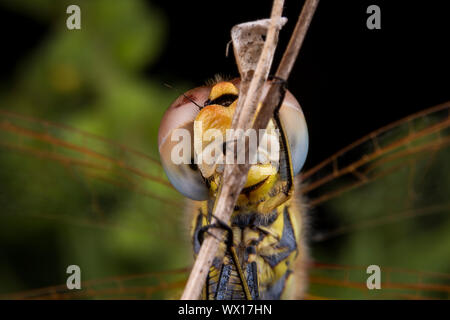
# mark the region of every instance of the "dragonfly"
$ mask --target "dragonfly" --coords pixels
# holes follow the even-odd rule
[[[167,178],[160,160],[149,152],[119,143],[114,135],[104,137],[61,123],[1,108],[0,113],[0,172],[2,184],[0,195],[1,217],[1,275],[0,298],[27,299],[177,299],[185,285],[193,257],[189,229],[193,210],[199,203],[182,197]],[[448,254],[449,202],[449,143],[450,106],[448,102],[399,120],[370,133],[316,165],[298,174],[297,179],[302,183],[296,189],[297,197],[304,199],[309,222],[307,240],[310,258],[305,268],[304,299],[353,299],[364,298],[449,299],[450,277]],[[69,290],[65,282],[67,277],[66,268],[74,263],[82,269],[82,290]],[[366,285],[368,265],[379,265],[382,273],[381,290],[369,290]],[[74,71],[66,67],[55,73],[74,80],[68,83],[55,81],[64,91],[77,84]],[[141,137],[155,146],[157,139],[154,131],[151,136]]]
[[[225,222],[221,222],[228,232],[221,251],[215,258],[204,289],[204,298],[215,299],[277,299],[290,295],[289,291],[301,291],[294,288],[301,287],[303,282],[306,257],[301,205],[289,199],[286,195],[293,191],[292,177],[300,171],[306,158],[308,146],[308,137],[305,119],[298,103],[293,96],[288,92],[281,106],[278,117],[274,117],[261,138],[257,161],[250,167],[246,182],[236,204],[230,228]],[[175,132],[181,128],[193,132],[194,140],[205,140],[208,130],[216,130],[220,138],[230,127],[232,117],[236,109],[239,94],[240,78],[229,81],[220,80],[209,87],[200,87],[187,92],[174,102],[166,113],[161,123],[159,134],[159,148],[164,168],[172,184],[186,197],[197,200],[203,200],[197,208],[193,208],[194,213],[192,233],[195,255],[199,252],[204,233],[211,227],[219,227],[212,224],[214,202],[222,179],[224,161],[218,157],[209,163],[202,159],[194,163],[189,157],[183,164],[173,162],[177,143],[173,138]],[[228,134],[226,139],[204,141],[206,146],[187,151],[185,155],[199,157],[212,146],[218,146],[217,156],[228,157],[231,149],[223,153],[221,149],[230,149],[226,145],[233,142],[233,137]],[[279,147],[281,152],[270,152]],[[276,135],[275,128],[279,128],[280,134]]]
[[[309,287],[305,298],[356,298],[360,297],[393,298],[448,298],[450,275],[446,272],[448,264],[445,248],[446,239],[434,238],[431,231],[446,227],[450,205],[446,188],[448,171],[449,148],[450,103],[445,103],[397,121],[367,135],[300,175],[302,186],[298,191],[305,198],[310,216],[326,210],[339,217],[340,225],[329,230],[310,230],[309,250],[321,252],[331,245],[333,251],[338,250],[343,238],[353,243],[355,252],[343,254],[362,263],[352,265],[340,264],[337,256],[323,257],[320,261],[314,253],[307,267]],[[90,244],[98,249],[108,247],[104,242],[112,235],[143,233],[154,236],[159,246],[175,242],[180,246],[178,231],[167,226],[180,224],[187,206],[164,176],[161,163],[145,154],[98,136],[66,126],[2,110],[0,114],[2,161],[25,161],[30,167],[23,165],[19,173],[1,171],[4,179],[8,174],[17,179],[33,181],[35,198],[28,199],[29,203],[22,204],[2,198],[2,225],[20,223],[25,230],[31,226],[47,229],[47,224],[39,225],[38,221],[49,220],[59,228],[65,225],[78,231],[82,247]],[[83,281],[83,291],[69,291],[65,284],[14,293],[3,293],[3,298],[59,299],[76,298],[176,298],[185,283],[189,269],[189,263],[180,268],[171,270],[154,267],[155,272],[111,276]],[[110,189],[120,189],[115,201],[126,200],[120,206],[131,206],[140,199],[153,207],[152,213],[126,225],[120,224],[120,218],[111,213],[111,199],[106,199]],[[375,293],[368,290],[364,280],[367,276],[365,263],[370,260],[370,252],[381,248],[383,260],[378,261],[384,273],[381,292]],[[56,199],[51,197],[51,188],[43,190],[46,183],[53,183],[73,194],[80,188],[87,195],[85,212],[70,208],[70,198]],[[431,255],[432,248],[420,248],[419,242],[430,236],[444,264],[428,271],[411,269],[410,262]],[[358,244],[368,245],[362,239],[378,234],[384,234],[363,251],[369,258],[359,257]],[[389,260],[398,250],[408,250],[409,255],[397,258],[403,263],[390,266]],[[377,205],[361,210],[368,197],[378,197]],[[165,224],[143,223],[150,219]],[[191,209],[200,203],[189,201]],[[42,251],[58,251],[50,246]],[[17,236],[5,234],[7,236],[17,240]],[[395,201],[395,205],[383,203]],[[408,222],[413,224],[403,229]],[[23,180],[17,183],[27,185]],[[27,238],[25,233],[18,236]],[[157,187],[165,192],[159,193]]]

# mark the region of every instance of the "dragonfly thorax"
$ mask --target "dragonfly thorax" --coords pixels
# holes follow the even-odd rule
[[[204,297],[210,299],[243,299],[247,298],[244,290],[248,289],[252,299],[276,299],[289,296],[292,284],[295,280],[291,275],[295,265],[296,258],[300,255],[304,255],[305,249],[301,241],[302,237],[300,225],[301,221],[297,206],[293,203],[289,202],[274,209],[271,213],[263,215],[257,212],[247,211],[240,209],[234,211],[231,221],[231,228],[228,232],[232,233],[232,246],[226,241],[229,234],[224,235],[223,241],[210,269],[209,275],[204,291]],[[206,201],[200,209],[194,219],[192,235],[194,242],[194,251],[196,255],[200,248],[199,233],[211,223],[211,208]]]

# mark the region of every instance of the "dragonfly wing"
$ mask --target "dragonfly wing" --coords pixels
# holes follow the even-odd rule
[[[49,286],[58,283],[65,283],[67,277],[66,268],[70,265],[79,265],[82,271],[83,280],[128,273],[143,273],[185,267],[190,252],[182,228],[183,200],[166,179],[159,161],[126,147],[72,128],[0,110],[0,208],[1,260],[9,263],[2,265],[7,269],[0,273],[1,294],[32,288]],[[27,265],[33,266],[33,271],[23,270]],[[35,272],[35,277],[26,277],[28,272]]]
[[[167,299],[179,299],[184,288],[189,270],[186,268],[163,272],[156,272],[97,279],[85,281],[81,282],[81,290],[69,290],[65,284],[18,292],[11,294],[6,294],[0,297],[4,299],[49,300],[91,299],[151,299],[163,297]]]
[[[450,103],[445,103],[382,128],[359,140],[303,174],[303,192],[311,207],[312,232],[311,239],[312,253],[316,261],[334,265],[345,265],[360,266],[359,271],[350,273],[360,285],[359,290],[348,292],[347,288],[334,286],[332,296],[343,298],[368,298],[377,290],[368,291],[365,284],[367,277],[366,268],[370,265],[380,265],[382,277],[386,287],[396,280],[388,278],[390,268],[403,268],[445,274],[450,272],[450,218],[450,147]],[[399,295],[423,297],[426,293],[433,298],[448,298],[449,279],[444,277],[436,281],[448,291],[432,291],[422,290],[417,286],[394,292]],[[319,279],[333,279],[324,268],[312,272]],[[405,283],[421,284],[427,280],[416,274]],[[338,279],[344,281],[348,280],[341,274]],[[313,291],[321,285],[313,286]]]

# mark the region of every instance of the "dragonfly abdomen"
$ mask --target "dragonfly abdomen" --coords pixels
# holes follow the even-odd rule
[[[303,241],[302,222],[301,212],[295,204],[291,201],[288,205],[281,205],[268,215],[255,212],[234,212],[231,224],[233,236],[233,242],[232,247],[223,242],[213,262],[204,289],[204,298],[209,299],[229,300],[244,299],[277,299],[298,296],[305,286],[304,280],[300,282],[295,283],[296,272],[304,273],[305,269],[299,270],[295,267],[299,259],[305,259],[305,245]],[[200,247],[198,240],[198,232],[209,223],[208,218],[208,207],[205,203],[194,218],[193,228],[194,250],[196,255]],[[297,264],[301,266],[305,264]]]
[[[204,291],[204,297],[209,300],[243,300],[247,299],[246,293],[244,288],[244,284],[242,281],[237,267],[229,253],[227,253],[222,260],[216,259],[210,269]]]

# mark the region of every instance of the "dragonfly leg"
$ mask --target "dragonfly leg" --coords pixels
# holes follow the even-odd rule
[[[227,232],[227,236],[225,242],[227,246],[227,250],[231,257],[232,261],[235,266],[245,294],[246,300],[252,300],[253,296],[250,291],[249,286],[241,265],[239,261],[237,253],[235,248],[233,244],[233,232],[230,226],[221,220],[214,216],[216,222],[212,224],[206,225],[199,229],[198,234],[198,240],[201,244],[204,239],[204,233],[206,232],[213,236],[215,236],[207,231],[212,228],[218,228],[223,229]],[[223,288],[221,291],[220,284],[223,283],[223,285],[228,284],[228,277],[225,276],[231,272],[231,265],[223,265],[222,268],[220,278],[219,287],[217,292],[220,299]],[[252,291],[255,291],[255,288],[252,288]]]
[[[224,229],[227,233],[227,238],[225,242],[228,248],[232,246],[233,246],[233,232],[230,226],[221,220],[216,217],[215,216],[216,221],[215,223],[204,226],[199,229],[197,235],[199,243],[202,244],[202,243],[204,239],[204,233],[206,232],[212,236],[215,236],[207,231],[210,229],[215,228]],[[216,239],[219,240],[221,239]]]

